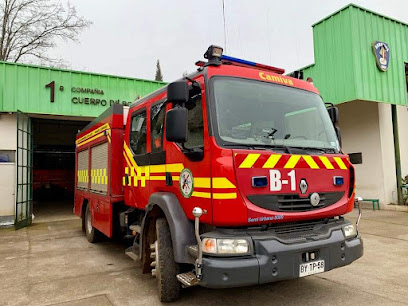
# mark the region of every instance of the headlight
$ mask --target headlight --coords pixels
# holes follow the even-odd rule
[[[202,248],[204,253],[211,254],[230,255],[241,254],[248,254],[250,251],[248,240],[244,239],[223,239],[207,238],[202,239]]]
[[[344,225],[343,230],[344,234],[346,238],[346,239],[353,238],[356,236],[357,236],[357,232],[356,227],[354,224],[349,224],[345,226]]]

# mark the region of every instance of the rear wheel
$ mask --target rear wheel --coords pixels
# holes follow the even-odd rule
[[[87,206],[85,214],[85,233],[88,241],[92,243],[98,242],[100,239],[101,235],[99,231],[92,226],[92,215],[90,210],[90,206],[88,203]]]
[[[180,265],[175,262],[171,237],[169,226],[165,218],[160,218],[156,220],[156,239],[155,243],[151,245],[152,255],[153,260],[152,267],[153,267],[152,274],[157,277],[157,281],[159,297],[161,302],[172,302],[179,298],[181,289],[181,285],[175,276],[180,273]]]

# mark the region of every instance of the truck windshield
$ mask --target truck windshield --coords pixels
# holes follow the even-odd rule
[[[280,85],[258,81],[226,77],[215,77],[212,83],[215,100],[216,124],[218,128],[218,135],[224,145],[235,145],[253,147],[295,147],[301,149],[315,149],[334,153],[339,152],[339,145],[335,131],[324,104],[319,95],[307,91]]]

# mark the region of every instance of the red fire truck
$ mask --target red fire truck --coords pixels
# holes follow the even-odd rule
[[[341,217],[352,210],[355,199],[355,179],[353,166],[339,146],[338,111],[334,106],[325,107],[317,89],[309,82],[283,75],[283,70],[223,55],[220,47],[210,46],[205,54],[206,62],[197,62],[197,71],[135,102],[129,107],[114,105],[77,134],[76,147],[76,169],[75,214],[82,218],[83,229],[89,242],[95,242],[103,235],[110,237],[119,235],[133,241],[125,253],[134,259],[141,261],[143,273],[151,273],[158,280],[158,290],[161,301],[172,301],[178,298],[181,288],[196,285],[213,288],[223,288],[259,284],[307,276],[347,265],[363,255],[363,245],[358,230],[358,222],[354,224]]]

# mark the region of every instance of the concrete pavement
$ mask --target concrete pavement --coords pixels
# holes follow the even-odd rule
[[[139,267],[124,254],[124,246],[120,243],[108,241],[96,244],[89,244],[81,230],[80,220],[69,216],[65,219],[34,223],[31,227],[17,231],[13,229],[0,229],[0,305],[160,305],[156,294],[156,281],[149,275],[142,275]],[[365,253],[363,257],[349,266],[305,278],[257,286],[229,289],[215,290],[198,287],[184,289],[180,300],[172,305],[189,305],[193,304],[210,305],[341,305],[349,304],[368,305],[406,305],[408,292],[408,214],[400,212],[364,210],[360,229],[364,240]],[[346,217],[354,221],[358,213],[354,212]]]

